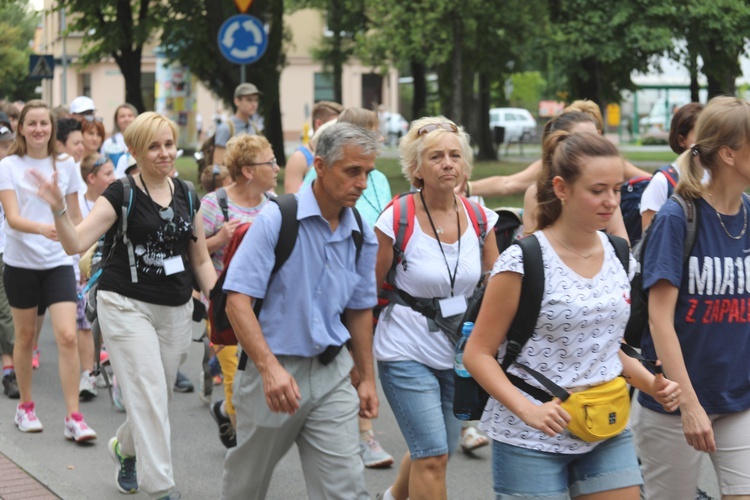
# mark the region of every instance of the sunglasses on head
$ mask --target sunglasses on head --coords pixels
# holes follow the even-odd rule
[[[447,122],[442,123],[430,124],[420,127],[417,131],[417,136],[422,136],[434,131],[442,129],[454,133],[458,133],[458,127],[453,123]]]

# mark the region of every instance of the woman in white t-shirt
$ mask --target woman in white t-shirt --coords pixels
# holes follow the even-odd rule
[[[413,231],[401,260],[389,282],[398,289],[418,299],[441,298],[440,307],[443,317],[462,315],[469,298],[485,271],[489,271],[498,254],[497,243],[492,230],[481,243],[464,202],[454,194],[454,187],[471,172],[472,151],[466,133],[445,117],[430,117],[416,120],[399,144],[403,173],[419,191],[405,195],[413,197],[414,212]],[[380,313],[374,340],[374,352],[383,389],[409,448],[394,483],[383,495],[383,499],[426,498],[446,498],[446,469],[448,458],[458,444],[461,423],[452,413],[454,389],[453,358],[454,350],[451,340],[422,313],[395,300]],[[395,241],[393,207],[389,207],[380,216],[375,226],[379,247],[376,272],[378,283],[382,283],[393,262]],[[471,204],[471,210],[482,211],[488,228],[494,227],[498,216],[493,211]]]
[[[40,302],[48,307],[59,352],[59,371],[66,410],[64,437],[78,442],[94,439],[97,435],[85,422],[78,410],[78,381],[79,359],[76,336],[76,287],[72,259],[67,255],[58,241],[53,216],[48,204],[37,196],[38,183],[30,173],[32,169],[48,179],[56,178],[72,220],[81,221],[77,194],[80,182],[80,176],[72,159],[62,160],[56,158],[55,143],[55,124],[49,108],[43,101],[35,100],[25,104],[20,116],[17,136],[8,156],[0,162],[0,198],[7,218],[4,282],[13,317],[16,336],[14,360],[21,395],[14,422],[22,432],[40,432],[43,426],[36,416],[31,392],[32,384],[32,354],[38,306]]]
[[[104,141],[101,149],[103,154],[107,156],[112,162],[114,166],[117,166],[119,158],[127,153],[127,147],[124,138],[123,133],[126,129],[134,120],[138,114],[137,109],[131,104],[125,103],[117,106],[114,117],[114,128],[111,136]]]
[[[681,107],[673,116],[669,136],[669,145],[678,156],[686,150],[695,142],[695,124],[705,105],[697,102],[692,102]],[[670,197],[674,187],[663,172],[656,172],[641,195],[640,211],[642,222],[642,231],[645,231],[652,221],[654,216]],[[675,162],[670,166],[676,171],[678,176],[682,173]],[[703,183],[708,182],[708,170],[704,170]]]
[[[516,362],[536,370],[569,392],[607,383],[622,375],[634,386],[655,396],[668,412],[678,408],[680,392],[678,384],[653,375],[637,362],[621,353],[620,346],[629,314],[629,279],[607,236],[602,232],[619,206],[620,187],[623,181],[623,161],[614,145],[596,134],[556,131],[545,140],[542,172],[538,186],[538,229],[534,234],[541,246],[545,283],[540,312],[532,336],[522,348]],[[543,403],[517,388],[507,376],[512,374],[538,389],[543,387],[514,363],[506,373],[498,362],[504,359],[507,333],[519,306],[524,262],[520,247],[514,244],[497,259],[475,327],[467,344],[463,359],[465,366],[490,395],[480,426],[493,441],[494,490],[497,498],[564,498],[598,494],[597,498],[614,498],[609,492],[617,490],[618,499],[639,499],[642,480],[630,430],[599,442],[586,442],[565,430],[571,418],[556,399]]]

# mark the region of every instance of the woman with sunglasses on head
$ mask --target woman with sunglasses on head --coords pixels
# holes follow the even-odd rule
[[[675,411],[679,403],[680,385],[648,372],[638,361],[623,354],[621,344],[630,311],[630,278],[612,243],[602,231],[619,205],[623,161],[614,145],[597,134],[556,131],[546,138],[543,148],[543,170],[538,182],[538,228],[531,237],[538,241],[544,283],[537,317],[530,338],[520,347],[516,361],[503,369],[512,322],[518,313],[525,314],[529,304],[522,302],[522,277],[536,262],[526,262],[520,245],[511,245],[496,261],[477,320],[464,353],[463,362],[477,382],[490,394],[481,422],[481,427],[493,441],[493,471],[496,500],[523,498],[565,499],[572,498],[638,500],[642,481],[632,437],[619,407],[607,408],[604,435],[612,424],[621,424],[609,438],[574,435],[568,429],[572,416],[538,379],[522,366],[557,385],[561,392],[581,393],[613,382],[624,407],[629,408],[628,389],[620,374],[633,386],[654,395],[667,411]],[[631,257],[628,269],[633,272],[635,264]]]
[[[5,212],[7,241],[4,257],[4,282],[13,317],[15,333],[14,363],[21,396],[14,421],[21,432],[40,432],[44,427],[35,412],[35,404],[32,398],[32,356],[39,304],[45,305],[50,313],[53,331],[59,352],[59,371],[66,411],[64,434],[66,438],[80,442],[96,438],[96,434],[86,423],[79,411],[78,378],[80,365],[76,336],[76,285],[72,259],[59,243],[53,215],[47,204],[35,195],[38,182],[54,183],[59,201],[69,207],[69,217],[79,223],[81,219],[77,194],[80,182],[80,176],[72,159],[60,160],[55,154],[55,125],[49,108],[43,101],[35,100],[26,104],[20,114],[17,135],[7,157],[0,162],[0,201]]]
[[[473,157],[467,134],[444,116],[417,119],[399,143],[402,169],[407,179],[420,191],[403,195],[413,200],[414,218],[410,222],[413,232],[404,251],[403,259],[394,269],[394,207],[398,200],[381,214],[375,226],[379,244],[376,272],[377,282],[382,284],[386,278],[398,291],[389,305],[380,312],[374,339],[374,350],[383,389],[409,448],[401,463],[395,483],[380,497],[386,499],[443,499],[447,498],[446,469],[449,456],[458,445],[461,423],[452,413],[454,390],[453,358],[454,350],[453,341],[421,312],[396,299],[396,295],[407,294],[416,302],[439,297],[440,315],[444,318],[462,317],[470,297],[485,271],[489,271],[498,255],[496,239],[490,230],[481,241],[471,218],[482,216],[489,228],[493,228],[498,216],[493,211],[465,201],[454,195],[454,189],[462,177],[470,173]]]
[[[670,500],[695,497],[701,460],[708,453],[718,477],[722,499],[747,499],[750,495],[750,331],[748,320],[750,262],[749,199],[746,192],[750,185],[750,103],[734,97],[717,97],[708,102],[696,120],[694,143],[676,161],[682,175],[675,192],[693,204],[697,228],[688,258],[684,259],[684,245],[689,227],[685,213],[676,200],[670,198],[659,211],[647,240],[643,262],[643,288],[649,291],[649,328],[644,332],[641,344],[645,356],[658,355],[670,377],[680,383],[683,393],[679,416],[666,414],[648,395],[641,394],[634,429],[644,469],[646,499]],[[704,181],[704,170],[710,171],[709,182]]]
[[[209,193],[203,198],[200,212],[202,216],[207,245],[217,276],[224,270],[224,251],[238,226],[243,223],[251,223],[269,201],[269,194],[276,186],[279,169],[271,145],[264,136],[241,134],[231,138],[228,142],[224,156],[224,162],[233,182],[228,187]],[[238,364],[237,346],[215,346],[222,371],[225,399],[212,404],[210,409],[212,416],[219,426],[219,438],[228,449],[236,445],[235,429],[236,425],[235,411],[232,402],[232,387]],[[220,201],[223,196],[229,220],[226,219]]]
[[[111,184],[94,204],[88,216],[76,227],[66,213],[66,208],[57,185],[39,178],[38,195],[48,203],[53,215],[58,236],[68,254],[84,252],[103,235],[112,252],[98,281],[97,304],[98,318],[127,411],[127,418],[109,442],[108,450],[117,463],[117,488],[124,493],[133,493],[141,487],[153,498],[167,498],[174,490],[168,411],[178,367],[185,358],[191,341],[192,301],[192,281],[196,279],[202,292],[207,295],[216,282],[216,275],[206,248],[202,218],[194,216],[200,202],[185,182],[170,177],[176,156],[177,126],[157,113],[147,112],[138,117],[123,133],[130,152],[137,160],[140,174]],[[125,184],[129,185],[132,202],[127,202]],[[116,236],[125,224],[127,238]],[[141,477],[136,478],[136,456],[140,465]]]

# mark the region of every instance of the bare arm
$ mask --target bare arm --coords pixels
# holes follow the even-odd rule
[[[471,181],[471,194],[479,196],[505,196],[523,192],[534,183],[541,169],[541,161],[539,160],[533,163],[523,170],[517,173],[507,176],[495,176],[475,181]]]
[[[33,234],[41,234],[48,238],[56,241],[57,237],[54,225],[37,222],[21,216],[18,205],[18,201],[14,190],[4,190],[0,192],[0,202],[3,206],[8,226],[17,231]]]
[[[293,414],[299,407],[301,392],[294,378],[284,369],[268,346],[252,307],[252,297],[236,292],[228,292],[226,310],[229,319],[243,351],[247,354],[262,377],[266,403],[271,411]]]
[[[556,399],[538,406],[527,399],[509,380],[496,358],[498,348],[505,339],[511,323],[517,311],[521,292],[521,275],[513,272],[503,272],[494,276],[490,281],[473,331],[469,338],[463,357],[464,364],[478,383],[491,395],[509,409],[527,424],[551,436],[558,434],[565,428],[571,417],[559,404],[560,400]]]
[[[654,375],[650,372],[637,360],[628,356],[623,351],[619,351],[619,357],[623,366],[623,376],[627,379],[629,384],[643,392],[648,394],[658,401],[667,412],[674,412],[679,408],[681,391],[678,384],[676,382],[666,379],[663,374]]]
[[[382,285],[392,264],[393,258],[393,245],[394,241],[379,229],[375,228],[374,230],[378,241],[378,251],[376,261],[376,283],[379,288]]]
[[[644,232],[648,228],[653,220],[654,216],[657,213],[653,210],[646,210],[641,214],[642,232]]]
[[[624,170],[625,176],[625,180],[630,179],[634,177],[639,177],[644,176],[649,178],[653,175],[652,173],[638,168],[631,163],[625,160],[625,166]]]
[[[682,396],[680,407],[684,433],[688,444],[700,451],[714,452],[716,447],[711,423],[705,411],[700,404],[689,377],[679,341],[674,325],[675,309],[679,293],[679,289],[665,280],[660,280],[649,289],[649,322],[651,333],[658,358],[663,362],[665,374],[680,385]]]
[[[524,202],[522,219],[525,233],[529,234],[536,230],[537,220],[537,214],[536,214],[538,205],[537,196],[537,188],[536,184],[532,184],[526,191],[524,195]]]
[[[497,245],[497,240],[494,231],[490,230],[486,236],[483,250],[482,251],[482,272],[485,273],[491,271],[499,255],[499,251]]]
[[[217,278],[216,273],[208,252],[203,227],[203,221],[199,214],[193,218],[193,230],[196,240],[189,243],[188,248],[188,256],[191,268],[198,282],[200,288],[204,296],[208,297],[211,290],[214,286]]]
[[[307,161],[303,153],[299,151],[295,151],[289,158],[285,167],[284,182],[284,193],[294,193],[298,192],[302,184],[307,168]]]
[[[374,373],[372,348],[373,330],[372,309],[357,310],[353,309],[345,309],[345,322],[351,336],[351,352],[360,380],[357,389],[360,400],[360,416],[364,418],[377,418],[379,402],[376,389]]]
[[[213,160],[212,164],[215,165],[223,165],[223,158],[225,150],[225,147],[221,146],[216,146],[214,147],[213,156]]]
[[[605,229],[607,233],[618,236],[623,238],[630,243],[620,207],[618,206],[614,213],[613,213],[609,223]]]

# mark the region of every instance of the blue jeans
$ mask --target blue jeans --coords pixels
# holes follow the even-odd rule
[[[458,445],[461,423],[453,414],[452,409],[454,390],[453,370],[437,370],[415,361],[407,361],[385,362],[379,361],[378,365],[381,383],[384,392],[407,444],[412,458],[416,459],[453,453]]]
[[[493,441],[493,475],[496,500],[509,500],[519,498],[542,498],[546,500],[566,500],[569,492],[571,498],[581,495],[613,490],[643,484],[631,432],[627,430],[622,433],[601,443],[585,454],[561,454],[538,451]]]

